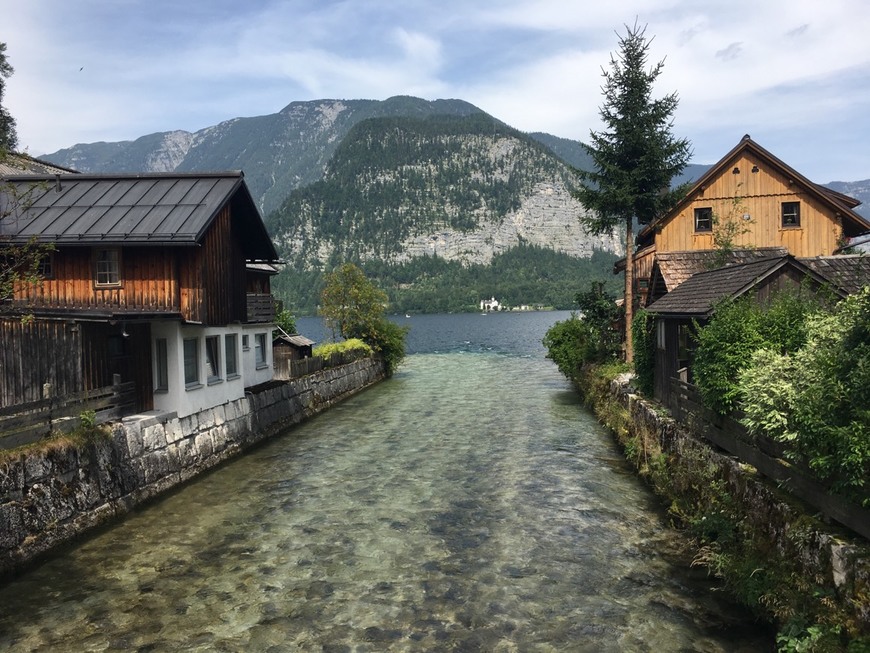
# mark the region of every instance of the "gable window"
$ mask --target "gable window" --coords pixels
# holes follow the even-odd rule
[[[783,202],[781,206],[782,208],[782,227],[800,227],[800,202]]]
[[[695,232],[708,232],[712,231],[712,207],[703,207],[694,209],[694,214]]]
[[[237,334],[228,334],[224,336],[225,353],[226,375],[228,379],[238,376],[237,351]]]
[[[266,335],[265,333],[257,333],[254,338],[255,360],[256,367],[258,370],[267,366]]]
[[[221,381],[220,355],[220,349],[219,345],[220,341],[220,336],[208,336],[205,338],[207,381],[210,385]]]
[[[155,343],[155,359],[156,364],[155,377],[155,391],[160,392],[168,392],[168,352],[167,339],[163,338],[158,338]]]
[[[199,338],[185,338],[183,342],[184,366],[184,372],[185,384],[188,389],[194,388],[200,386],[199,363]]]
[[[120,250],[116,249],[97,249],[95,256],[95,286],[101,287],[119,286],[121,282],[120,271]]]

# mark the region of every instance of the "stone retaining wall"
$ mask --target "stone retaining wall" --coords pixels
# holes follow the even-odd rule
[[[290,381],[278,382],[245,397],[183,418],[170,414],[132,416],[111,425],[111,437],[81,446],[65,445],[36,447],[0,464],[0,577],[15,572],[41,554],[81,534],[190,479],[260,441],[280,433],[345,398],[385,378],[383,361],[369,358]]]
[[[672,472],[693,474],[699,470],[713,470],[712,474],[726,483],[728,493],[737,503],[742,518],[769,548],[770,554],[796,562],[803,576],[827,591],[851,616],[854,630],[870,634],[870,548],[866,540],[834,525],[826,524],[812,517],[812,511],[776,488],[774,484],[758,474],[753,468],[716,449],[699,436],[685,429],[657,406],[632,393],[629,383],[616,380],[611,383],[611,397],[628,411],[628,429],[646,455],[653,456],[656,449],[665,454]]]

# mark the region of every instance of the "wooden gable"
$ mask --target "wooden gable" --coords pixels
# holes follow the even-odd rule
[[[843,238],[858,235],[870,230],[870,224],[852,209],[858,202],[811,182],[758,145],[747,136],[735,148],[701,178],[677,207],[641,232],[640,239],[654,240],[657,252],[708,250],[713,248],[713,234],[711,229],[699,229],[696,225],[696,210],[709,209],[720,221],[734,220],[739,233],[732,244],[736,247],[784,247],[791,255],[803,257],[831,255],[843,245]],[[799,225],[783,225],[783,203],[799,203]]]

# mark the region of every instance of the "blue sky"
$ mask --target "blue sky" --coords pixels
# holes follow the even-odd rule
[[[20,144],[36,156],[81,142],[129,140],[158,131],[201,129],[231,118],[275,113],[292,101],[320,99],[383,99],[395,95],[463,99],[519,129],[584,141],[599,124],[601,73],[627,23],[647,24],[652,61],[666,60],[655,94],[678,92],[680,99],[673,132],[691,139],[696,163],[714,163],[746,134],[816,182],[870,179],[870,3],[860,0],[342,0],[27,0],[5,10],[0,35],[16,73],[7,81],[5,104],[17,120]]]

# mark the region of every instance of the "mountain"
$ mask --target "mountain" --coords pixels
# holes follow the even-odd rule
[[[575,178],[569,166],[537,141],[480,112],[469,116],[445,115],[367,119],[358,123],[337,147],[322,180],[293,191],[280,208],[266,218],[274,240],[289,268],[276,282],[293,306],[308,310],[316,303],[319,272],[347,259],[359,263],[387,289],[395,310],[469,310],[483,297],[496,296],[508,304],[537,303],[570,307],[576,291],[594,277],[606,276],[622,246],[619,238],[586,235],[579,220],[585,209],[570,193]],[[595,269],[584,267],[597,251],[608,254],[595,257]],[[489,273],[494,266],[504,271],[494,279]],[[450,297],[446,298],[428,291],[438,287]],[[442,284],[444,277],[454,279],[454,284]],[[420,296],[430,297],[421,307]]]
[[[40,157],[48,161],[88,173],[115,172],[186,172],[220,170],[243,170],[250,190],[264,213],[271,212],[294,189],[321,179],[330,157],[356,122],[370,118],[390,116],[469,115],[483,113],[479,108],[460,100],[440,100],[430,101],[398,95],[385,101],[363,100],[325,100],[291,103],[278,113],[255,117],[235,118],[195,132],[174,131],[151,134],[130,142],[80,144]]]

